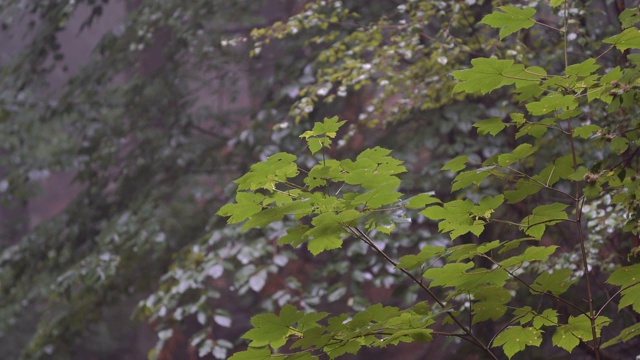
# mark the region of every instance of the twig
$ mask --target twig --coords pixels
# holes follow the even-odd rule
[[[390,258],[387,254],[374,244],[372,240],[359,228],[343,224],[343,228],[351,234],[361,240],[373,249],[388,262],[397,268],[407,276],[430,296],[440,307],[444,309],[447,315],[460,327],[476,346],[480,348],[485,352],[493,359],[498,360],[497,356],[492,352],[488,346],[484,345],[480,339],[479,339],[448,310],[446,309],[446,305],[425,285],[412,274],[405,269],[397,267],[397,262]]]

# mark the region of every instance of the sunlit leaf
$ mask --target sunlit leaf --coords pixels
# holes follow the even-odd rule
[[[526,8],[520,8],[513,6],[499,6],[500,11],[496,11],[484,17],[480,22],[481,23],[486,24],[494,28],[499,28],[500,32],[499,35],[501,39],[519,30],[530,28],[536,23],[532,18],[537,11],[533,8],[528,7]]]
[[[640,30],[634,27],[626,28],[622,33],[603,40],[604,43],[612,44],[617,48],[622,51],[631,48],[635,49],[640,48]]]
[[[523,350],[528,346],[539,346],[542,341],[542,335],[541,331],[533,327],[528,327],[526,328],[518,326],[511,326],[504,330],[496,336],[492,346],[497,347],[502,346],[505,353],[509,359],[515,354]]]
[[[505,128],[508,124],[503,123],[501,118],[496,117],[489,119],[480,121],[474,124],[473,126],[478,128],[478,134],[483,135],[490,134],[495,136]]]

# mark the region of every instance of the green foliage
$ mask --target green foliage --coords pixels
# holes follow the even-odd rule
[[[92,8],[81,33],[98,20],[104,8],[121,2],[63,1],[36,4],[27,10],[17,1],[2,3],[2,24],[20,33],[35,18],[24,48],[9,52],[0,77],[0,198],[3,204],[34,207],[39,174],[65,172],[73,175],[81,193],[58,216],[31,230],[17,245],[3,248],[0,257],[0,345],[6,358],[55,359],[108,357],[132,338],[112,313],[128,315],[137,302],[136,318],[147,320],[159,337],[149,359],[175,357],[179,351],[221,359],[334,358],[375,347],[374,357],[403,358],[403,343],[426,343],[445,336],[434,357],[462,357],[471,350],[489,358],[595,356],[624,359],[637,346],[638,268],[626,262],[637,260],[639,227],[638,144],[640,137],[637,8],[624,9],[616,22],[608,2],[533,1],[505,6],[500,1],[237,1],[141,1],[113,31],[105,31],[86,64],[66,69],[58,37],[75,30],[72,20]]]
[[[540,346],[542,340],[541,331],[533,327],[528,327],[526,328],[518,326],[513,326],[504,330],[495,338],[493,346],[502,346],[506,355],[507,355],[509,359],[515,354],[524,350],[525,350],[526,346]]]
[[[529,28],[535,25],[535,21],[531,18],[535,15],[536,10],[532,8],[520,8],[512,6],[502,6],[498,8],[502,11],[497,11],[484,17],[480,22],[481,23],[486,24],[494,28],[499,28],[500,32],[499,34],[501,39],[519,30]]]
[[[300,244],[300,240],[293,237],[299,235],[308,241],[308,248],[315,255],[325,251],[342,247],[342,238],[348,231],[348,227],[362,218],[368,218],[367,228],[387,232],[391,230],[387,225],[377,225],[381,220],[373,220],[373,214],[398,201],[401,194],[395,191],[401,182],[396,175],[406,171],[399,161],[389,156],[390,150],[377,147],[362,152],[355,161],[347,160],[340,161],[324,160],[315,165],[308,171],[303,171],[309,175],[298,184],[288,180],[297,176],[300,171],[294,161],[296,157],[290,154],[277,154],[260,163],[253,165],[249,172],[236,181],[239,190],[265,190],[267,195],[250,192],[238,192],[237,203],[224,205],[217,214],[230,217],[230,224],[250,219],[245,224],[243,229],[264,227],[289,215],[297,220],[311,218],[311,226],[297,227],[280,242]],[[325,139],[330,139],[344,122],[338,122],[336,117],[317,124],[312,131],[306,133],[301,136],[307,139],[310,149],[320,149],[314,145],[317,135]],[[335,196],[325,191],[313,191],[320,187],[325,187],[339,183]],[[350,186],[359,187],[363,191],[348,191]],[[422,204],[428,203],[429,199],[418,200]]]
[[[606,118],[621,109],[635,112],[636,81],[640,76],[633,62],[623,69],[616,67],[604,73],[602,59],[612,49],[570,65],[566,52],[562,66],[555,69],[529,65],[523,58],[507,59],[500,56],[479,56],[471,59],[471,68],[451,72],[456,84],[450,89],[455,96],[477,95],[487,97],[498,91],[510,104],[500,111],[509,116],[493,116],[473,123],[479,136],[508,137],[514,142],[508,150],[496,152],[479,161],[478,154],[453,154],[440,169],[454,174],[450,189],[457,194],[453,199],[424,192],[404,200],[399,175],[407,169],[390,155],[392,151],[378,147],[364,150],[352,160],[329,159],[324,149],[335,150],[334,139],[341,124],[336,117],[326,119],[303,134],[312,155],[323,149],[322,160],[308,169],[295,170],[287,161],[290,177],[273,177],[268,189],[261,175],[254,185],[245,183],[260,168],[266,174],[280,171],[269,158],[236,182],[242,185],[237,191],[263,189],[264,199],[251,198],[247,205],[226,205],[218,214],[230,217],[230,223],[250,219],[244,227],[265,226],[286,216],[297,222],[279,242],[296,246],[306,241],[313,255],[342,246],[349,237],[360,241],[401,272],[432,300],[421,319],[413,308],[402,310],[375,305],[355,314],[351,320],[345,313],[307,329],[292,326],[296,320],[287,320],[270,331],[261,323],[245,335],[254,347],[270,346],[270,351],[284,351],[286,359],[325,353],[331,358],[348,353],[356,353],[362,346],[373,347],[409,342],[426,342],[439,335],[464,337],[492,358],[500,358],[499,347],[508,358],[547,342],[570,353],[582,342],[599,358],[601,348],[630,341],[638,327],[632,324],[603,343],[601,329],[622,320],[610,308],[613,303],[640,313],[638,265],[620,267],[612,273],[606,283],[620,288],[613,296],[621,296],[618,302],[596,296],[594,278],[606,273],[594,268],[590,247],[593,243],[582,221],[587,202],[606,197],[637,221],[637,193],[636,172],[629,163],[637,153],[637,121],[626,117],[621,127]],[[389,235],[395,227],[378,225],[385,215],[388,223],[394,210],[405,216],[422,216],[437,223],[437,231],[463,244],[424,244],[419,252],[401,256],[397,262],[371,239],[377,231]],[[500,30],[500,41],[519,31],[531,31],[536,24],[566,36],[568,19],[558,28],[535,20],[537,10],[530,7],[502,6],[479,22]],[[625,30],[602,41],[620,50],[638,48],[635,13],[624,11],[620,19]],[[496,332],[489,337],[476,336],[462,318],[468,316],[471,326],[484,322],[494,323]],[[553,265],[569,253],[579,265],[567,269]],[[524,301],[516,292],[523,288],[538,300]],[[438,318],[457,332],[443,332],[435,325]],[[248,358],[259,351],[251,348],[236,358]],[[554,0],[553,7],[566,7],[568,3]],[[637,231],[636,226],[627,221],[626,230]],[[529,304],[536,303],[541,312],[535,311]],[[575,291],[584,292],[582,297],[571,294]],[[299,208],[288,204],[304,202]],[[259,357],[270,353],[260,349]],[[601,151],[596,157],[590,149]],[[259,314],[254,321],[267,318]],[[300,347],[302,353],[290,352]]]
[[[554,345],[562,348],[570,352],[582,341],[588,341],[593,339],[593,333],[595,332],[596,337],[600,337],[600,330],[612,321],[605,317],[599,317],[594,321],[590,320],[587,315],[582,315],[577,317],[570,316],[567,324],[558,326],[553,336],[552,340]]]
[[[308,144],[309,149],[313,155],[322,148],[330,148],[331,143],[331,139],[335,138],[337,130],[347,121],[342,121],[338,122],[338,117],[332,117],[334,118],[327,119],[322,123],[316,123],[311,131],[307,131],[299,137],[306,139]]]
[[[634,265],[622,267],[613,272],[607,281],[608,283],[622,287],[620,293],[621,297],[618,306],[621,309],[631,304],[635,312],[640,312],[640,286],[636,286],[640,284],[640,265],[636,264]]]
[[[452,74],[454,78],[461,81],[453,88],[453,92],[462,92],[486,94],[501,87],[514,84],[518,88],[538,83],[546,74],[542,68],[536,67],[525,68],[523,64],[514,64],[514,60],[501,60],[494,58],[476,58],[471,61],[472,69],[454,71]]]
[[[319,322],[327,317],[328,313],[306,313],[288,305],[282,308],[279,316],[272,314],[263,314],[254,316],[251,321],[254,328],[242,336],[250,341],[248,350],[236,353],[231,360],[271,358],[271,353],[289,342],[291,349],[301,349],[301,352],[279,353],[275,356],[286,359],[318,359],[309,350],[325,353],[331,360],[345,354],[356,354],[361,347],[385,347],[389,345],[396,345],[402,342],[427,342],[432,340],[432,330],[425,328],[434,323],[427,305],[423,303],[406,310],[379,305],[373,305],[350,318],[343,314],[327,318],[323,323]]]
[[[640,48],[640,32],[636,27],[625,29],[622,33],[604,40],[602,42],[611,44],[620,50],[624,50],[632,48]]]

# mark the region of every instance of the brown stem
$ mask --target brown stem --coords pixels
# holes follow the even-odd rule
[[[640,284],[640,281],[638,281],[634,283],[625,287],[623,287],[614,293],[602,306],[595,316],[598,317],[608,304],[618,295],[622,292],[626,290],[639,284]]]
[[[514,279],[521,283],[531,291],[539,294],[548,296],[555,300],[563,303],[573,308],[578,311],[582,314],[586,315],[587,313],[574,304],[560,297],[548,292],[544,292],[533,288],[527,283],[519,277],[512,272],[503,267],[498,263],[490,257],[485,255],[481,255],[486,258],[490,261],[495,265],[502,269],[510,275]]]
[[[580,186],[577,181],[575,184],[575,193],[574,198],[576,199],[575,203],[575,220],[578,232],[578,236],[582,261],[583,270],[586,283],[589,309],[589,316],[591,325],[592,339],[592,347],[595,354],[596,360],[600,360],[599,342],[597,335],[596,320],[598,315],[595,313],[593,301],[593,295],[591,285],[590,272],[587,259],[587,254],[584,235],[581,223],[582,207],[582,201],[580,193]],[[577,157],[573,137],[573,128],[571,119],[569,117],[568,122],[569,139],[573,161],[574,170],[577,169],[578,165]]]

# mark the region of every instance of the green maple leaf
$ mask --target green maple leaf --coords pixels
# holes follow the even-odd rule
[[[565,70],[565,75],[574,75],[583,77],[591,74],[600,67],[593,58],[589,58],[581,63],[568,66]]]
[[[569,316],[568,324],[557,327],[552,339],[553,344],[570,352],[578,345],[580,341],[589,341],[593,339],[590,318],[586,315],[581,315],[577,317]],[[603,327],[611,323],[610,319],[601,315],[595,320],[596,336],[600,337],[600,332]]]
[[[252,228],[262,228],[274,222],[282,220],[284,216],[288,214],[305,215],[311,212],[312,208],[311,204],[308,200],[295,201],[269,208],[261,211],[252,215],[247,223],[243,226],[243,231]]]
[[[455,79],[460,81],[453,89],[454,93],[458,92],[477,93],[485,94],[503,86],[513,83],[514,81],[502,75],[514,66],[512,60],[501,60],[493,58],[476,58],[471,60],[472,68],[470,69],[453,71],[452,75]]]
[[[442,170],[447,170],[451,171],[455,173],[466,168],[466,163],[468,162],[468,158],[467,155],[463,155],[455,158],[447,162],[441,169]]]
[[[298,168],[295,162],[297,156],[287,153],[278,153],[271,156],[266,160],[255,164],[251,166],[250,171],[235,181],[238,185],[238,190],[253,190],[262,189],[273,190],[276,184],[284,181],[288,178],[294,177],[298,175]]]
[[[573,335],[571,331],[572,327],[564,325],[556,328],[556,329],[552,338],[552,341],[554,345],[562,348],[569,352],[571,352],[575,347],[579,345],[580,339],[574,335]]]
[[[586,125],[574,128],[573,135],[575,137],[580,137],[584,139],[586,139],[590,138],[593,134],[598,132],[601,131],[601,127],[592,124],[590,125]]]
[[[502,346],[505,353],[509,359],[516,353],[524,350],[528,346],[540,346],[542,340],[541,331],[533,327],[529,327],[525,328],[520,326],[511,326],[500,333],[494,340],[492,347],[497,347]]]
[[[422,301],[412,306],[411,311],[418,315],[427,315],[431,314],[431,310],[429,305],[427,301]]]
[[[405,207],[412,209],[416,209],[423,208],[428,205],[435,203],[440,203],[441,201],[432,194],[434,193],[422,193],[411,198],[406,201]]]
[[[304,179],[304,183],[307,185],[309,190],[312,190],[317,187],[326,185],[328,180],[339,179],[341,170],[339,161],[332,159],[328,159],[312,167],[308,174],[308,176]]]
[[[523,254],[508,258],[499,262],[499,265],[504,268],[509,268],[514,266],[519,267],[525,262],[542,261],[546,261],[550,255],[552,255],[559,246],[538,246],[536,247],[528,247]]]
[[[533,325],[536,329],[540,329],[543,326],[556,326],[558,319],[558,314],[556,310],[550,309],[546,309],[543,313],[534,317],[533,321]]]
[[[352,354],[356,354],[360,349],[363,346],[359,339],[345,341],[335,344],[325,346],[324,351],[326,352],[330,359],[334,359],[340,356],[348,353]]]
[[[519,102],[523,103],[530,99],[536,99],[544,93],[544,87],[540,86],[540,84],[536,83],[531,83],[526,85],[520,86],[515,89],[516,97],[515,97]]]
[[[331,339],[331,334],[328,333],[324,327],[317,326],[303,331],[301,338],[292,344],[291,348],[309,349],[310,348],[321,348],[325,346]]]
[[[296,247],[302,243],[305,240],[304,235],[310,228],[306,225],[299,225],[292,228],[287,229],[287,234],[279,239],[278,241],[278,245],[289,244],[294,247]]]
[[[527,104],[526,107],[530,114],[535,116],[547,114],[547,113],[558,110],[564,110],[566,111],[574,109],[577,107],[578,103],[575,97],[571,95],[563,95],[559,93],[552,93],[542,98],[537,102],[532,102]]]
[[[473,263],[469,262],[467,263],[450,263],[441,268],[433,268],[426,271],[423,275],[425,278],[432,279],[431,286],[455,287],[458,292],[463,292],[476,290],[480,286],[495,285],[501,288],[509,277],[507,272],[499,268],[493,269],[478,268],[468,272],[466,271],[474,267]]]
[[[520,308],[516,308],[513,312],[514,315],[520,324],[523,325],[529,322],[533,319],[534,319],[537,314],[536,312],[532,310],[532,308],[528,306],[525,306]]]
[[[463,260],[470,259],[478,255],[478,245],[474,244],[463,244],[461,245],[453,246],[447,249],[446,257],[449,262],[459,262]]]
[[[338,117],[336,116],[331,118],[325,118],[323,122],[316,122],[312,130],[306,131],[299,137],[306,139],[310,152],[314,154],[324,147],[325,148],[331,148],[332,140],[336,135],[338,130],[346,121],[338,121]]]
[[[534,123],[528,123],[521,127],[516,134],[516,140],[525,135],[529,135],[537,139],[541,138],[548,130],[547,126],[541,125],[545,122],[541,121],[538,124]]]
[[[329,313],[325,312],[312,312],[304,314],[300,319],[297,320],[298,326],[298,331],[304,331],[308,329],[314,328],[318,328],[319,326],[317,323],[329,315]]]
[[[622,330],[619,335],[602,344],[602,349],[609,346],[614,345],[620,342],[625,342],[640,335],[640,323],[636,323]]]
[[[308,147],[311,153],[314,154],[321,150],[323,147],[326,148],[330,148],[332,143],[332,140],[328,137],[313,137],[307,139]]]
[[[496,11],[484,17],[480,22],[481,23],[486,24],[494,28],[499,28],[500,30],[499,35],[501,40],[505,37],[513,33],[522,29],[526,29],[531,27],[536,23],[532,18],[537,11],[533,8],[528,7],[523,9],[512,6],[502,6],[498,8],[501,11]]]
[[[402,162],[388,155],[392,151],[379,147],[366,150],[359,154],[356,161],[344,160],[340,162],[341,169],[344,173],[334,180],[341,180],[351,185],[360,185],[365,189],[374,191],[376,197],[383,197],[379,201],[385,204],[391,203],[397,201],[397,196],[391,202],[390,198],[398,194],[391,192],[400,185],[400,179],[395,175],[406,171],[405,167],[401,165]]]
[[[524,114],[520,113],[510,113],[509,115],[512,121],[519,127],[525,124],[526,121],[525,116]]]
[[[269,345],[276,349],[285,344],[290,333],[290,326],[296,322],[303,316],[303,312],[298,312],[296,308],[287,304],[281,310],[279,316],[272,313],[260,314],[252,317],[251,322],[253,328],[244,334],[242,337],[251,341],[251,347],[259,347]]]
[[[337,232],[336,228],[328,226],[318,226],[308,231],[305,235],[309,236],[308,249],[314,256],[324,251],[336,249],[341,247],[343,242],[342,237],[343,233]]]
[[[356,210],[351,209],[339,213],[327,212],[319,215],[312,220],[313,227],[304,234],[304,238],[309,238],[308,249],[314,256],[324,251],[342,247],[343,237],[346,232],[343,227],[354,222],[364,215]]]
[[[617,307],[620,309],[632,305],[633,310],[638,313],[640,313],[640,286],[635,285],[621,292],[621,297]]]
[[[446,248],[442,246],[437,246],[425,245],[418,254],[414,255],[406,255],[399,258],[396,268],[401,268],[411,270],[423,265],[429,260],[435,257],[440,256],[446,252]]]
[[[469,232],[479,236],[484,229],[485,221],[479,219],[475,219],[471,216],[474,205],[470,200],[457,200],[446,203],[442,206],[431,206],[419,213],[433,220],[443,220],[438,224],[440,233],[449,233],[452,240]]]
[[[616,137],[610,142],[611,151],[618,155],[620,155],[627,150],[627,149],[629,145],[629,140],[625,137]]]
[[[432,334],[433,330],[429,329],[411,329],[407,330],[402,330],[394,332],[384,343],[398,344],[400,341],[407,342],[415,341],[421,343],[427,343],[433,339]]]
[[[623,51],[630,48],[634,48],[635,49],[640,48],[640,30],[634,27],[630,27],[632,28],[628,28],[619,34],[603,40],[604,43],[608,43],[613,45],[620,50]]]
[[[486,301],[480,301],[482,302],[477,302],[471,305],[471,310],[473,317],[472,324],[474,324],[491,319],[492,320],[497,320],[505,314],[507,309],[505,305],[498,302]]]
[[[621,23],[623,29],[628,28],[634,25],[640,21],[640,8],[636,7],[632,8],[627,8],[619,14],[619,19]]]
[[[634,285],[640,281],[640,264],[635,264],[633,265],[621,267],[614,271],[606,282],[613,285],[617,285],[623,287]]]
[[[390,156],[391,150],[376,146],[376,147],[364,150],[356,157],[356,162],[363,162],[367,163],[370,162],[374,164],[376,173],[390,175],[394,175],[406,172],[406,168],[402,165],[402,161],[396,159]]]
[[[477,253],[473,256],[487,253],[497,248],[503,244],[499,240],[495,240],[491,242],[484,243],[477,247],[475,251]]]
[[[640,264],[636,264],[634,265],[622,267],[613,272],[607,281],[610,284],[619,286],[626,289],[621,292],[622,296],[618,305],[619,309],[632,305],[635,312],[640,312]]]
[[[568,269],[563,269],[550,272],[544,272],[539,275],[531,286],[531,289],[537,291],[545,293],[550,292],[555,295],[559,295],[567,291],[569,287],[578,280],[570,280],[572,273],[572,271]]]
[[[496,136],[500,132],[507,126],[500,117],[495,117],[490,119],[480,121],[474,124],[473,126],[478,128],[478,134],[481,135],[492,134],[490,135]]]
[[[542,185],[539,184],[529,179],[520,179],[516,184],[515,190],[507,190],[504,194],[508,204],[512,204],[517,203],[521,201],[527,197],[534,194],[538,192],[542,189]]]
[[[452,191],[460,190],[469,186],[472,184],[479,185],[489,176],[494,168],[494,166],[487,166],[482,168],[466,171],[460,173],[454,178],[452,186]]]
[[[360,195],[355,198],[355,202],[364,204],[368,210],[381,208],[383,206],[392,204],[396,203],[402,194],[398,192],[392,191],[388,191],[388,189],[380,188]]]
[[[524,143],[515,148],[511,153],[502,154],[498,156],[498,164],[503,167],[507,167],[514,163],[527,157],[531,155],[537,151],[539,147],[535,147],[530,144]]]
[[[506,289],[496,286],[490,285],[477,289],[473,294],[478,301],[471,305],[471,309],[473,316],[472,324],[490,319],[497,320],[505,314],[507,309],[505,304],[511,299],[511,295]]]
[[[543,68],[535,66],[526,68],[521,64],[514,64],[514,65],[505,70],[502,74],[504,77],[504,85],[508,85],[515,84],[517,92],[528,91],[524,89],[532,85],[538,87],[541,80],[546,77],[547,73]]]
[[[347,121],[337,121],[339,120],[337,116],[330,118],[325,118],[323,122],[316,122],[312,130],[304,132],[300,137],[306,139],[317,136],[325,136],[331,138],[335,137],[339,128]]]
[[[526,234],[540,240],[547,226],[553,225],[569,218],[565,210],[569,205],[558,203],[554,203],[552,204],[542,205],[537,207],[532,211],[532,215],[525,217],[522,221],[522,227]]]
[[[224,205],[217,213],[217,215],[230,217],[227,221],[230,224],[241,222],[262,211],[263,207],[260,203],[264,199],[264,195],[258,193],[238,192],[236,195],[236,203]]]

